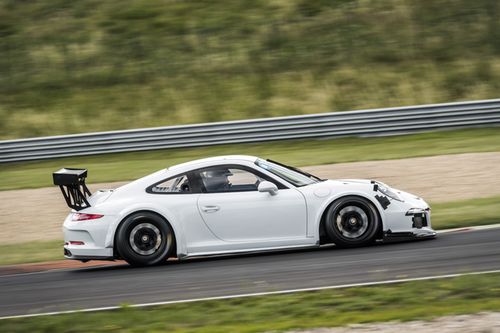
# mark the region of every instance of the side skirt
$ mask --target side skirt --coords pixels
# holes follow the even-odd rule
[[[319,248],[320,246],[319,242],[315,242],[317,244],[305,245],[283,246],[258,249],[247,249],[231,251],[224,251],[204,252],[185,254],[179,254],[179,260],[184,260],[192,258],[214,256],[220,257],[223,256],[233,256],[245,254],[253,254],[274,252],[287,251],[292,251],[302,249],[306,249]]]

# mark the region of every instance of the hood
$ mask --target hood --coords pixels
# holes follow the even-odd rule
[[[411,204],[415,207],[420,207],[427,208],[428,204],[424,200],[418,196],[392,187],[382,182],[374,180],[376,183],[385,187],[397,195],[401,201]],[[323,182],[326,186],[335,186],[336,189],[339,184],[356,186],[364,188],[367,191],[372,191],[373,185],[372,180],[366,179],[338,179],[334,180],[330,180]],[[389,195],[390,200],[394,200]]]
[[[373,180],[363,179],[337,179],[336,181],[344,183],[348,183],[365,184],[371,184],[371,181]]]

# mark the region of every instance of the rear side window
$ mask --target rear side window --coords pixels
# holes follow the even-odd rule
[[[191,186],[188,177],[184,174],[168,179],[149,188],[149,191],[153,193],[191,193]]]

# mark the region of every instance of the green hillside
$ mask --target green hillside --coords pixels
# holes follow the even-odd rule
[[[500,3],[495,0],[386,0],[354,0],[184,1],[52,0],[36,1],[0,0],[0,139],[248,118],[475,99],[496,98],[500,89]]]

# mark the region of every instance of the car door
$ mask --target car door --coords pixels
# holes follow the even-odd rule
[[[239,242],[296,239],[302,239],[306,237],[306,227],[307,221],[305,200],[302,194],[294,188],[288,188],[278,183],[278,192],[275,196],[267,192],[258,192],[258,184],[263,180],[277,182],[269,177],[251,168],[237,165],[222,165],[196,171],[202,187],[202,192],[198,199],[198,209],[205,223],[215,236],[222,240],[229,242]]]

